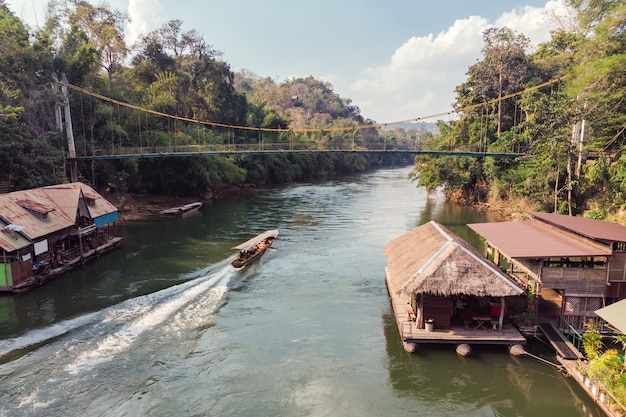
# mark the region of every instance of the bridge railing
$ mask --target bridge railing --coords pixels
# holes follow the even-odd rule
[[[387,150],[392,151],[396,151],[401,150],[409,152],[418,152],[422,149],[418,146],[410,147],[406,146],[400,147],[395,146],[391,147],[384,144],[370,144],[366,147],[340,144],[322,144],[314,142],[297,142],[265,143],[246,144],[218,144],[155,146],[131,147],[122,147],[118,146],[99,150],[93,155],[83,155],[86,156],[110,156],[160,154],[189,153],[210,153],[217,152],[221,153],[234,152],[303,151],[383,151]]]
[[[479,144],[471,145],[464,145],[448,149],[427,149],[420,143],[391,143],[385,142],[360,144],[343,141],[317,142],[304,142],[298,141],[273,143],[260,141],[256,143],[239,144],[235,143],[213,144],[196,144],[130,147],[124,146],[113,146],[98,150],[91,154],[77,155],[76,159],[111,159],[141,157],[175,156],[210,155],[244,153],[276,153],[339,152],[361,152],[365,153],[382,152],[404,153],[409,154],[413,153],[417,154],[469,156],[488,156],[514,158],[522,155],[518,152],[501,153],[487,152]]]

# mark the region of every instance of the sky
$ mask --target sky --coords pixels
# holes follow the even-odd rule
[[[450,112],[455,99],[454,88],[465,81],[468,67],[482,59],[483,31],[491,27],[508,27],[527,36],[533,46],[550,39],[550,32],[571,19],[571,14],[560,0],[318,0],[312,1],[284,0],[110,0],[105,2],[93,0],[94,5],[105,4],[130,16],[131,20],[126,29],[127,43],[132,44],[142,36],[174,19],[183,21],[183,31],[195,29],[235,72],[245,69],[261,77],[269,77],[278,82],[295,77],[311,76],[332,83],[334,93],[360,107],[362,117],[381,123],[388,123],[416,119],[437,120],[431,116]],[[42,27],[46,16],[46,0],[4,0],[10,10],[33,30]]]

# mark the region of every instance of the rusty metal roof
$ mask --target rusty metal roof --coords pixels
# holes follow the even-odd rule
[[[64,184],[43,187],[43,189],[50,197],[60,207],[70,216],[76,216],[81,193],[86,198],[92,200],[92,204],[87,204],[87,208],[89,213],[89,217],[95,218],[118,211],[116,207],[105,199],[100,196],[97,192],[87,185],[79,182]]]
[[[87,185],[82,183],[78,183],[84,196],[92,200],[93,200],[93,204],[88,205],[88,209],[91,216],[91,218],[95,218],[112,213],[118,211],[117,207],[104,198],[101,197],[97,192]]]
[[[600,220],[562,215],[528,211],[528,213],[534,218],[574,232],[581,235],[593,239],[614,242],[626,242],[626,226],[616,223]]]
[[[75,216],[71,218],[52,201],[42,188],[19,191],[0,195],[0,218],[8,223],[20,226],[24,226],[23,235],[32,241],[51,233],[72,226],[75,222]],[[33,204],[49,207],[55,207],[56,209],[48,212],[46,216],[42,216],[42,213],[24,208],[18,201],[30,200]]]
[[[468,226],[502,252],[513,258],[538,258],[561,257],[610,256],[612,252],[609,247],[583,239],[566,232],[561,231],[537,221],[518,221],[470,224]]]
[[[0,220],[0,247],[8,252],[12,252],[16,250],[27,246],[31,244],[31,242],[25,238],[19,233],[11,231],[5,228],[9,223]]]
[[[71,183],[14,192],[0,195],[0,220],[7,224],[11,224],[24,227],[20,234],[32,242],[47,235],[75,225],[81,196],[87,195],[94,203],[85,205],[88,211],[85,215],[95,218],[117,211],[116,207],[101,197],[90,187],[81,183]],[[0,236],[0,247],[10,251],[22,246],[12,244],[13,238],[5,239],[9,236]]]
[[[79,183],[73,183],[71,184],[63,184],[56,186],[42,187],[42,189],[49,198],[63,213],[75,223],[76,221],[80,196],[80,186],[76,185]]]
[[[45,204],[38,202],[33,201],[27,198],[23,198],[25,199],[16,200],[16,203],[22,207],[36,212],[42,214],[46,214],[50,212],[55,210],[55,208]]]

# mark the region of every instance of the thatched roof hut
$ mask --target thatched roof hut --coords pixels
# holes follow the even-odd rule
[[[404,293],[408,295],[427,294],[446,297],[462,295],[501,297],[519,295],[524,290],[506,274],[465,241],[443,226],[432,221],[384,244],[384,249],[388,263],[387,272],[390,292]]]

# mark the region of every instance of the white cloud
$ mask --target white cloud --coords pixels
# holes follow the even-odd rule
[[[138,40],[142,36],[155,29],[162,26],[166,22],[163,16],[164,6],[157,0],[128,0],[128,14],[131,20],[127,28],[127,41],[131,44]]]
[[[520,9],[505,13],[496,20],[495,27],[508,27],[527,36],[535,46],[540,43],[547,42],[550,38],[550,31],[555,29],[559,23],[554,19],[558,17],[560,22],[570,17],[570,12],[562,1],[556,0],[549,0],[543,8],[527,6]]]
[[[548,14],[564,14],[566,9],[561,0],[551,0],[542,8],[526,6],[503,14],[492,23],[483,17],[475,16],[455,21],[448,29],[437,34],[411,38],[398,48],[391,56],[388,64],[378,67],[364,69],[360,78],[351,84],[351,93],[354,103],[360,107],[362,114],[383,123],[425,117],[451,111],[454,98],[454,88],[465,80],[465,74],[469,66],[482,58],[483,31],[490,27],[508,27],[529,37],[533,45],[550,40],[550,30],[557,27],[557,23]]]

